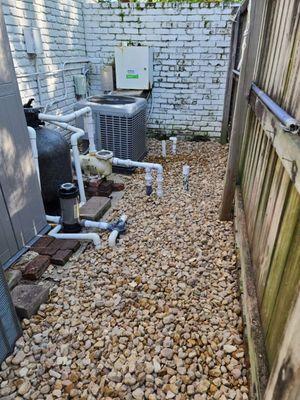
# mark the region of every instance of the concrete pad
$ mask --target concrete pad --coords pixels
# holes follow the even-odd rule
[[[82,219],[95,220],[99,220],[104,214],[111,206],[111,202],[110,198],[94,196],[96,197],[91,197],[80,209],[80,216]]]
[[[20,319],[26,318],[28,319],[35,314],[38,310],[41,304],[47,302],[49,295],[49,288],[39,285],[18,285],[12,290],[11,294],[14,306],[15,306],[17,314]]]
[[[16,286],[17,286],[21,279],[22,279],[22,275],[21,271],[17,270],[13,270],[11,269],[4,272],[8,285],[9,289],[11,290]]]

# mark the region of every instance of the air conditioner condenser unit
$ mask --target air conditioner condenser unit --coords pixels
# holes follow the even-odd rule
[[[109,95],[94,96],[76,103],[75,110],[88,106],[91,107],[95,124],[95,142],[97,150],[103,149],[112,151],[115,157],[138,161],[143,159],[147,153],[146,144],[146,124],[147,102],[144,98],[138,98],[129,96]],[[79,120],[76,125],[83,127],[83,120]]]

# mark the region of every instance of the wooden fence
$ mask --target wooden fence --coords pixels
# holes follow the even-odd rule
[[[252,376],[252,398],[271,400],[300,400],[300,188],[300,137],[295,126],[288,128],[251,87],[252,81],[278,105],[296,120],[300,119],[300,0],[252,0],[248,13],[250,17],[250,30],[241,70],[237,72],[235,50],[243,40],[240,30],[241,12],[237,17],[233,34],[232,60],[229,74],[238,76],[227,80],[227,104],[224,111],[223,130],[223,139],[231,136],[230,153],[226,178],[221,216],[225,218],[230,210],[230,194],[233,186],[236,191],[236,226],[241,259],[246,317]],[[243,14],[249,5],[248,0],[242,7]],[[254,28],[259,34],[255,38]],[[233,80],[238,82],[234,88]]]

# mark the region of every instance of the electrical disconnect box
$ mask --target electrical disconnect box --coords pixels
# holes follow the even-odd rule
[[[34,56],[43,53],[43,49],[41,36],[40,32],[38,28],[24,28],[24,37],[25,41],[26,51],[29,55]]]
[[[153,78],[153,54],[151,48],[144,46],[120,46],[115,49],[116,84],[117,89],[138,89],[145,90],[152,88]]]

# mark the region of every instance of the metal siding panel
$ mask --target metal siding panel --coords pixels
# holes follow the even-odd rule
[[[18,250],[17,244],[11,224],[10,218],[7,210],[2,191],[0,186],[0,208],[1,212],[0,213],[0,265],[3,264],[11,258]]]
[[[2,269],[0,265],[0,363],[4,360],[7,355],[12,351],[16,340],[21,334],[21,329],[19,323],[11,298],[4,275],[4,274]]]
[[[5,62],[5,66],[4,71],[9,70],[10,74],[4,74],[0,79],[0,166],[0,181],[5,199],[5,201],[12,223],[15,236],[20,249],[46,226],[46,222],[43,204],[33,160],[30,143],[28,135],[24,113],[16,80],[15,74],[2,12],[0,7],[0,54],[6,53],[6,57],[1,56],[1,61]]]

